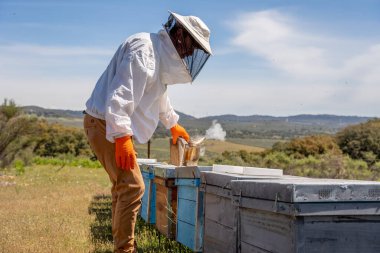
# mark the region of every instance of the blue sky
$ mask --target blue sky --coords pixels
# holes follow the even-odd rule
[[[281,116],[300,114],[325,114],[375,116],[380,117],[380,1],[374,0],[350,1],[313,0],[309,1],[264,0],[260,1],[244,0],[230,1],[68,1],[13,1],[0,0],[0,99],[11,98],[21,105],[38,105],[42,107],[81,110],[99,77],[106,67],[114,52],[122,41],[135,32],[157,32],[168,17],[168,9],[183,15],[197,15],[209,26],[211,33],[211,44],[214,53],[193,84],[177,84],[169,87],[169,95],[176,110],[199,117],[224,114],[249,115],[255,114]]]

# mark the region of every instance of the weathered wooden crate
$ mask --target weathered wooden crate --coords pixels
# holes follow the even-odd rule
[[[175,166],[171,165],[160,165],[155,167],[155,173],[154,182],[156,185],[156,226],[158,230],[168,238],[174,239],[176,234],[176,226],[177,204],[177,186],[175,186]]]
[[[328,179],[305,179],[301,180],[291,179],[278,180],[254,180],[232,181],[231,186],[233,197],[233,203],[237,210],[238,252],[244,253],[253,252],[312,253],[322,252],[345,253],[363,252],[370,253],[380,252],[380,183],[376,182],[338,180]]]
[[[175,184],[177,187],[177,217],[176,236],[176,240],[196,252],[203,252],[203,234],[204,222],[203,197],[204,193],[200,191],[200,171],[212,171],[212,166],[194,166],[186,167],[176,167],[176,175]]]
[[[218,171],[224,171],[222,172],[201,172],[201,190],[205,192],[204,199],[204,211],[205,215],[204,220],[204,229],[203,252],[208,253],[218,252],[219,253],[237,253],[237,224],[236,215],[237,207],[232,205],[231,180],[241,180],[254,178],[262,180],[269,178],[277,179],[282,177],[282,170],[268,170],[268,176],[265,175],[265,169],[261,168],[254,170],[254,168],[249,168],[250,174],[234,174],[234,172],[243,172],[244,167],[232,166],[226,166],[222,167],[218,166],[212,166]]]
[[[140,164],[140,168],[144,182],[145,186],[144,196],[143,194],[142,201],[140,211],[140,215],[142,219],[146,222],[150,224],[155,224],[156,220],[156,187],[154,181],[153,183],[154,177],[154,167],[155,165],[159,165],[161,163],[145,163],[145,162]]]

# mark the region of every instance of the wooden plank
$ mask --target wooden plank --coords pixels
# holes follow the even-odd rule
[[[246,208],[253,209],[257,209],[257,210],[270,212],[283,214],[288,215],[295,215],[299,212],[298,208],[298,204],[297,206],[293,204],[281,202],[270,200],[266,200],[250,198],[242,197],[238,196],[234,196],[233,195],[232,200],[233,205]]]
[[[190,200],[195,201],[197,197],[197,187],[193,186],[194,187],[183,185],[177,185],[176,183],[178,190],[178,198]]]
[[[248,167],[238,166],[224,165],[214,164],[213,167],[212,171],[216,172],[234,174],[239,174],[255,176],[282,176],[283,174],[283,170],[279,169],[260,168],[256,167]]]
[[[161,163],[157,162],[155,163],[145,163],[140,166],[140,169],[142,173],[145,172],[152,174],[154,173],[155,166],[161,165]]]
[[[217,164],[213,164],[213,166],[212,171],[215,172],[225,173],[238,174],[243,174],[243,169],[245,168],[241,166],[223,165]]]
[[[233,181],[231,183],[232,193],[235,195],[240,195],[246,197],[273,200],[292,203],[311,202],[366,202],[371,201],[376,202],[380,202],[380,182],[356,181],[320,179],[294,179],[270,179],[258,180],[254,179]]]
[[[189,247],[195,252],[202,252],[203,246],[203,235],[204,219],[203,192],[200,192],[198,187],[200,179],[177,179],[175,180],[181,184],[176,186],[178,191],[177,200],[178,207],[177,210],[177,241],[179,237],[185,238],[190,236],[192,237],[191,242],[191,246],[187,245]],[[185,222],[189,226],[193,226],[194,233],[191,234],[187,233],[189,232],[178,230],[182,228],[178,226],[179,222]],[[189,184],[188,181],[198,181],[198,183],[193,183]],[[189,239],[187,239],[187,243],[189,244]]]
[[[154,180],[153,180],[156,185],[160,185],[164,186],[166,185],[166,181],[168,181],[164,178],[160,177],[155,177]]]
[[[142,173],[143,179],[145,186],[145,190],[142,199],[142,206],[141,210],[140,215],[147,223],[154,224],[155,222],[155,214],[156,216],[155,207],[155,196],[156,192],[155,189],[155,185],[153,182],[153,173],[152,173],[144,171]]]
[[[218,172],[210,171],[212,172],[204,171],[206,172],[201,172],[201,183],[203,184],[216,186],[227,189],[231,189],[231,181],[234,180],[246,180],[253,179],[258,180],[279,179],[279,177],[277,176],[261,176],[249,175],[237,174],[233,174]]]
[[[294,219],[290,216],[255,210],[252,209],[240,208],[240,241],[254,246],[261,249],[271,252],[294,253],[295,243],[295,234]]]
[[[176,225],[177,200],[177,187],[166,187],[164,182],[159,178],[155,178],[155,182],[161,182],[156,184],[156,226],[159,231],[163,234],[169,238],[174,238],[176,233],[175,227]]]
[[[201,174],[201,172],[206,171],[210,171],[212,170],[212,166],[183,166],[179,167],[176,167],[175,170],[176,174],[176,178],[200,178]]]
[[[294,211],[295,209],[294,215],[301,216],[323,216],[344,215],[356,215],[360,216],[369,215],[380,215],[380,202],[341,202],[325,203],[294,203]]]
[[[219,196],[205,192],[205,218],[211,220],[212,220],[222,225],[231,228],[235,227],[234,226],[234,220],[236,209],[236,207],[232,205],[231,199]]]
[[[267,168],[249,167],[244,167],[243,170],[243,174],[247,175],[264,176],[283,176],[283,170],[281,169],[271,169]]]
[[[154,166],[154,173],[156,177],[167,178],[175,178],[175,170],[176,166],[172,165],[156,165],[158,166]]]
[[[177,213],[177,220],[180,220],[190,224],[194,226],[196,221],[196,202],[194,201],[178,198],[178,208],[179,206]]]
[[[198,187],[197,191],[197,195],[196,204],[197,202],[196,209],[197,207],[196,212],[195,232],[196,230],[195,237],[195,247],[194,251],[198,252],[202,252],[203,250],[204,227],[204,192],[201,192]]]
[[[169,141],[170,149],[170,164],[177,165],[175,166],[180,166],[184,165],[185,154],[185,150],[187,145],[187,143],[183,138],[179,138],[178,137],[176,145],[175,143],[174,145],[171,137]]]
[[[180,178],[176,178],[175,181],[175,185],[180,186],[198,187],[200,186],[200,180],[199,178],[195,179],[197,178],[184,178],[186,179]]]
[[[155,163],[157,162],[157,159],[143,158],[137,158],[137,162],[140,166],[144,164]]]
[[[195,226],[187,223],[183,221],[179,220],[177,222],[177,235],[176,240],[182,244],[188,247],[194,251],[195,249]]]
[[[241,243],[241,251],[239,252],[244,253],[271,253],[271,252],[257,247],[248,243],[242,242]]]
[[[294,204],[283,202],[270,200],[266,200],[251,198],[241,197],[237,196],[233,196],[232,201],[233,205],[248,208],[294,216],[321,216],[344,215],[380,215],[380,202],[348,202],[318,203],[294,203]]]
[[[380,252],[380,216],[374,216],[359,217],[355,216],[341,216],[317,217],[304,217],[302,224],[302,241],[297,239],[297,245],[300,250],[297,252],[308,252],[312,253],[323,252],[345,253],[368,252]]]
[[[226,188],[222,188],[217,186],[207,185],[203,185],[203,183],[200,187],[200,189],[204,192],[210,193],[211,194],[228,198],[230,198],[232,197],[232,193],[230,189]]]
[[[212,220],[205,218],[204,236],[203,253],[237,253],[236,242],[236,231],[229,227],[224,226],[221,224]]]

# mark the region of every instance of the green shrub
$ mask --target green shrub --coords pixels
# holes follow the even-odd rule
[[[13,163],[13,165],[16,171],[16,175],[21,175],[25,173],[25,165],[23,161],[21,160],[15,160]]]
[[[309,136],[301,138],[297,138],[285,143],[277,143],[272,147],[273,151],[280,151],[284,152],[289,155],[292,155],[299,158],[307,157],[311,155],[314,156],[326,154],[339,154],[341,153],[340,149],[335,140],[334,136],[324,135],[317,135],[315,136]]]
[[[337,142],[341,149],[344,153],[349,155],[352,159],[361,159],[367,161],[367,163],[372,164],[380,160],[380,119],[376,119],[374,120],[369,120],[368,122],[348,127],[338,132],[336,136]]]
[[[37,165],[45,165],[66,166],[76,167],[91,168],[102,168],[102,166],[98,160],[91,160],[90,158],[84,157],[72,157],[68,156],[64,157],[65,156],[57,157],[43,157],[37,156],[33,158],[33,163]]]

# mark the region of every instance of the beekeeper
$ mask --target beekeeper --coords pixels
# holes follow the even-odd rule
[[[194,16],[183,16],[170,12],[170,16],[163,29],[156,33],[140,33],[130,36],[117,50],[107,68],[101,76],[86,104],[84,127],[90,146],[107,172],[112,183],[112,232],[114,240],[115,252],[132,252],[136,251],[134,239],[134,228],[144,189],[144,185],[140,170],[136,161],[136,154],[132,142],[145,143],[151,138],[160,120],[165,127],[170,130],[175,144],[179,135],[189,141],[189,136],[185,129],[177,123],[179,118],[171,105],[167,92],[167,87],[172,84],[193,82],[212,53],[209,42],[210,32],[202,20]]]

